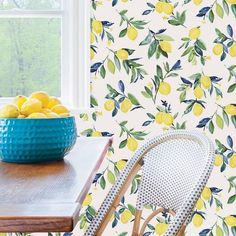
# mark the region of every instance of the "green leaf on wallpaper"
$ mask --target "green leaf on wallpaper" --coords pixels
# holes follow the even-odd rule
[[[229,7],[225,0],[221,1],[223,2],[223,6],[224,10],[228,16],[229,12]]]
[[[235,226],[231,228],[232,235],[235,236],[236,236],[236,226]]]
[[[128,92],[128,97],[133,105],[140,105],[140,104],[137,98],[133,95],[129,93]]]
[[[222,7],[219,3],[216,3],[216,12],[219,17],[222,18],[224,17],[224,11]]]
[[[212,121],[212,119],[209,124],[209,127],[208,127],[211,134],[215,133],[214,132],[214,125]]]
[[[133,215],[135,215],[136,210],[135,207],[130,204],[126,205],[128,206],[128,208]]]
[[[157,47],[157,42],[155,39],[150,45],[148,51],[148,57],[149,59],[153,56],[156,51]]]
[[[146,37],[139,45],[141,46],[150,44],[153,37],[152,33],[150,31],[149,33]]]
[[[147,94],[148,95],[150,96],[148,97],[152,97],[153,96],[152,92],[149,88],[145,86],[145,90]]]
[[[222,111],[224,122],[225,122],[228,127],[229,125],[229,118],[227,114],[223,109]]]
[[[125,147],[127,144],[127,139],[123,140],[119,145],[120,150],[121,149]]]
[[[231,7],[231,9],[235,17],[236,17],[236,4],[232,4]]]
[[[212,10],[209,12],[209,19],[212,24],[214,21],[214,17],[215,19],[214,14]]]
[[[197,39],[196,43],[199,47],[200,48],[203,50],[206,50],[206,48],[205,44],[202,40],[198,39]]]
[[[159,79],[163,79],[163,74],[162,69],[158,64],[156,67],[156,74]]]
[[[236,200],[236,194],[234,195],[233,195],[230,197],[229,198],[227,203],[230,204],[234,203]]]
[[[106,75],[106,71],[104,65],[102,65],[100,69],[100,74],[103,79],[104,79]]]
[[[184,91],[180,94],[179,98],[180,102],[183,102],[186,98],[186,91]]]
[[[100,182],[99,182],[102,189],[105,189],[106,185],[106,181],[103,175],[100,179]]]
[[[115,181],[115,177],[113,173],[109,170],[107,172],[107,179],[110,184],[114,185]]]
[[[127,236],[128,234],[128,232],[122,232],[122,233],[117,236]]]
[[[113,75],[115,72],[115,65],[112,60],[108,59],[107,64],[108,69]]]
[[[90,103],[92,107],[97,106],[98,106],[98,103],[96,99],[92,94],[90,97]]]
[[[236,128],[236,116],[231,116],[231,120],[235,128]]]
[[[219,128],[222,129],[224,128],[224,122],[221,116],[217,114],[216,115],[216,123]]]
[[[174,41],[174,39],[172,37],[165,34],[160,34],[156,35],[156,37],[157,38],[161,40],[170,41]]]
[[[190,53],[193,49],[192,45],[191,47],[187,48],[183,53],[181,56],[182,57],[183,57]]]
[[[116,66],[119,71],[121,70],[121,65],[120,61],[116,55],[114,55],[114,61]]]
[[[127,33],[127,28],[126,28],[122,30],[119,35],[120,38],[125,36]]]
[[[229,93],[235,92],[234,91],[236,88],[236,83],[235,83],[231,85],[230,85],[227,91]]]
[[[229,229],[226,223],[223,221],[222,226],[223,224],[223,229],[225,233],[225,236],[229,236]]]
[[[222,229],[218,224],[216,227],[216,236],[224,236],[224,233]]]

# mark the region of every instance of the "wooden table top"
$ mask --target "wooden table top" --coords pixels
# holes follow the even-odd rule
[[[97,171],[105,156],[107,150],[111,143],[111,139],[100,137],[98,138],[78,138],[74,149],[65,157],[64,161],[36,164],[13,164],[0,162],[0,184],[1,188],[0,195],[0,232],[67,232],[72,231],[78,221],[79,213],[83,200],[88,192]]]

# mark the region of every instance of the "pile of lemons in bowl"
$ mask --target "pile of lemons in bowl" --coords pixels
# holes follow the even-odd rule
[[[65,106],[61,104],[61,102],[58,98],[49,96],[46,92],[42,91],[36,91],[38,92],[33,92],[28,98],[25,96],[20,95],[16,97],[15,98],[12,104],[5,105],[1,110],[0,108],[0,118],[21,118],[19,119],[28,118],[55,118],[68,117],[70,116],[70,112]]]

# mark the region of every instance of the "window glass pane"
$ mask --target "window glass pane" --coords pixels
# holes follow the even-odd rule
[[[11,97],[18,94],[29,95],[32,91],[43,90],[54,96],[60,96],[61,60],[61,19],[51,19],[43,18],[39,19],[35,18],[9,18],[0,19],[0,97]]]
[[[61,7],[61,0],[0,0],[0,10],[20,9],[33,10],[47,10],[60,9]]]

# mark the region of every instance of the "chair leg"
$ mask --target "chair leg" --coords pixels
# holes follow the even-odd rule
[[[185,224],[183,225],[182,226],[178,233],[177,232],[177,236],[183,236],[185,232],[186,226]]]
[[[104,218],[97,231],[95,235],[98,236],[102,236],[103,233],[113,213],[119,204],[122,198],[130,185],[131,182],[137,173],[140,169],[141,167],[139,163],[137,163],[132,170],[126,180],[126,181],[120,191],[119,195],[116,196],[113,203],[108,212]]]
[[[136,210],[134,224],[133,222],[133,227],[132,236],[138,236],[139,234],[140,223],[142,212],[142,210]]]

